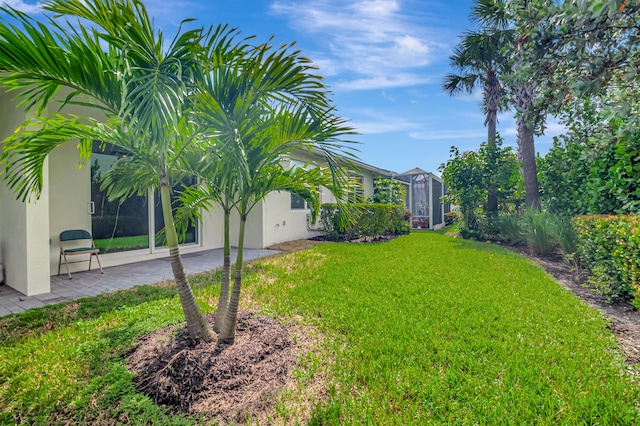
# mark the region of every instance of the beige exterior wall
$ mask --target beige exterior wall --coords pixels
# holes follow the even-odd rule
[[[90,164],[82,166],[79,162],[79,151],[75,143],[69,142],[53,150],[49,156],[49,183],[50,208],[48,218],[51,244],[49,250],[49,270],[51,275],[57,274],[59,258],[59,233],[65,230],[80,229],[91,231],[91,217],[89,209],[89,204],[91,195],[90,180]],[[88,266],[88,261],[69,264],[72,272],[79,270],[86,270]],[[75,262],[85,258],[88,260],[89,256],[73,256],[70,260]],[[66,271],[62,266],[62,272]]]
[[[0,181],[0,262],[4,267],[7,284],[28,295],[50,292],[50,275],[57,274],[59,257],[59,232],[69,229],[85,229],[91,231],[91,217],[88,206],[91,199],[90,164],[80,166],[78,149],[75,143],[71,142],[53,150],[47,161],[44,173],[45,184],[41,198],[37,202],[21,203]],[[307,217],[310,210],[291,210],[291,194],[284,192],[271,194],[254,208],[248,218],[245,236],[245,248],[263,248],[281,242],[317,236],[316,225],[309,227]],[[184,246],[181,252],[186,253],[223,247],[223,214],[219,208],[210,213],[204,213],[199,229],[198,243]],[[113,266],[168,256],[168,250],[159,248],[100,255],[103,267]],[[17,110],[9,95],[0,91],[0,140],[10,134],[24,119],[24,114]],[[365,195],[370,196],[373,190],[373,173],[365,170],[357,173],[364,175]],[[239,218],[234,213],[231,223],[232,246],[237,246]],[[73,107],[65,111],[84,115],[95,114],[95,110],[81,107]],[[88,261],[70,264],[71,272],[87,269]],[[294,159],[305,162],[320,159],[303,152]],[[322,202],[335,202],[333,196],[325,189],[322,195]]]
[[[292,240],[312,238],[319,235],[318,228],[319,222],[313,225],[309,223],[307,218],[310,214],[310,210],[291,210],[291,194],[287,192],[276,192],[271,194],[265,199],[263,208],[264,228],[264,247]],[[374,180],[379,175],[367,170],[360,170],[355,173],[363,176],[364,190],[365,197],[369,197],[373,194]],[[292,160],[306,163],[310,161],[320,162],[320,159],[306,153],[297,153]],[[321,203],[335,203],[335,197],[328,189],[323,188],[321,195]]]
[[[253,208],[248,217],[245,227],[245,234],[244,247],[249,248],[263,248],[267,246],[264,239],[264,216],[263,211],[264,207],[264,203],[260,202]],[[238,247],[239,227],[240,220],[238,214],[234,212],[231,217],[230,224],[230,233],[231,245],[234,247]]]
[[[0,261],[3,265],[6,284],[27,295],[33,295],[50,292],[50,283],[48,269],[49,232],[48,213],[49,206],[48,185],[46,177],[48,173],[47,161],[45,160],[43,192],[39,200],[31,200],[27,202],[17,201],[14,193],[9,190],[3,181],[0,185]],[[23,122],[25,115],[15,108],[15,104],[11,99],[11,95],[0,91],[0,140],[6,138]]]
[[[265,201],[265,246],[298,239],[311,238],[318,235],[318,232],[309,230],[306,216],[310,214],[310,210],[291,210],[291,194],[287,192],[276,192],[269,195]]]

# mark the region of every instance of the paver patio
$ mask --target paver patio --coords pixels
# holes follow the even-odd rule
[[[72,274],[73,279],[69,280],[66,274],[51,277],[51,292],[33,296],[27,296],[6,285],[0,285],[0,317],[13,313],[21,312],[28,309],[51,305],[118,290],[130,288],[139,285],[150,284],[166,280],[173,279],[169,257],[117,266],[104,268],[104,274],[100,274],[99,270],[76,272]],[[218,268],[223,265],[223,248],[194,253],[183,254],[182,258],[187,274],[194,274]],[[245,262],[279,253],[277,250],[261,249],[245,249],[243,256]],[[232,248],[232,262],[236,256],[236,250]]]

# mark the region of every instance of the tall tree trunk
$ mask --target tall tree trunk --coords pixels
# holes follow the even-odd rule
[[[492,179],[488,189],[487,208],[487,213],[492,214],[497,214],[498,210],[498,200],[497,189],[495,183],[494,184]],[[488,132],[488,146],[495,150],[496,144],[496,125],[497,119],[489,119],[487,124]],[[495,170],[495,163],[490,167]]]
[[[224,214],[224,256],[221,287],[217,310],[214,323],[214,331],[220,333],[223,323],[226,318],[230,296],[230,272],[231,266],[230,257],[230,210],[225,209]]]
[[[524,124],[518,123],[518,143],[520,158],[522,165],[522,170],[524,177],[526,200],[526,205],[530,208],[540,208],[539,189],[537,175],[537,167],[536,162],[533,130]]]
[[[518,114],[517,122],[518,142],[518,152],[519,158],[522,164],[522,171],[524,178],[526,201],[527,206],[531,208],[538,208],[540,205],[535,148],[534,135],[533,129],[527,123],[527,119],[535,110],[534,100],[536,88],[532,83],[527,85],[519,85],[514,88],[515,107]]]
[[[234,284],[229,305],[224,323],[222,325],[222,329],[218,337],[221,344],[234,344],[238,312],[242,279],[243,253],[246,219],[246,215],[241,215],[240,222],[240,226],[236,261],[234,275]]]
[[[162,207],[167,243],[169,248],[171,265],[176,282],[177,289],[185,316],[189,333],[194,338],[210,342],[215,339],[215,335],[204,317],[197,303],[194,295],[187,279],[178,246],[178,239],[173,217],[170,188],[166,172],[162,172],[159,183]]]
[[[487,146],[495,151],[496,145],[496,138],[497,116],[502,88],[494,70],[487,73],[487,79],[483,88],[483,94],[485,106],[487,109],[487,114],[485,122],[488,131]],[[497,188],[496,184],[492,182],[489,186],[488,190],[487,207],[487,213],[492,214],[497,214],[498,210],[498,201]],[[495,171],[495,164],[491,164],[490,168]]]

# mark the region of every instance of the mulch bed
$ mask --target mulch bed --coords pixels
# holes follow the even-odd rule
[[[222,423],[244,423],[250,418],[263,421],[266,415],[274,409],[276,395],[285,385],[291,376],[290,372],[297,362],[297,356],[289,327],[280,323],[276,319],[244,312],[239,315],[235,344],[228,346],[220,346],[215,343],[198,343],[191,339],[184,328],[177,331],[175,326],[163,328],[141,339],[130,356],[127,366],[136,376],[136,388],[158,402],[172,407],[176,412],[194,416],[202,415],[206,419],[213,419]],[[212,323],[214,315],[208,315],[207,319]]]

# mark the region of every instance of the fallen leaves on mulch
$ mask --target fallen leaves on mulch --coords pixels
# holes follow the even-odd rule
[[[184,328],[177,331],[175,327],[163,328],[141,339],[130,356],[127,366],[136,376],[136,386],[138,390],[150,396],[158,402],[173,407],[175,411],[191,415],[202,415],[207,419],[213,419],[222,423],[236,422],[243,423],[249,419],[260,419],[273,410],[278,392],[284,388],[298,359],[289,327],[272,318],[244,312],[239,315],[235,345],[223,347],[212,343],[199,343],[191,339]],[[211,323],[214,317],[208,314],[207,318]]]

